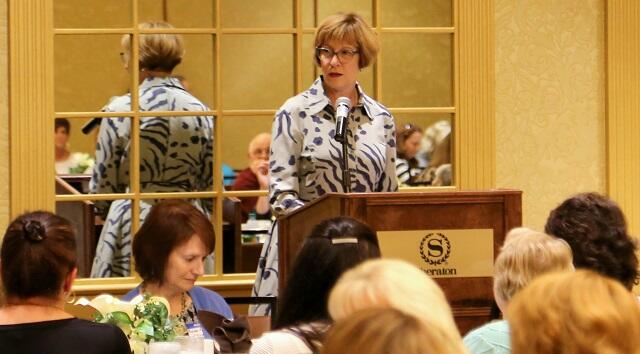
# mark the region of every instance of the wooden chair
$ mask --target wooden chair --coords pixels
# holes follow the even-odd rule
[[[56,213],[70,221],[76,231],[76,249],[78,260],[78,277],[89,277],[97,244],[97,238],[95,224],[95,211],[94,204],[89,201],[73,201],[71,202],[56,202]],[[56,185],[56,194],[82,194],[58,175],[55,177]]]

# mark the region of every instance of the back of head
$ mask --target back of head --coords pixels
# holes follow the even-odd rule
[[[182,35],[167,33],[159,34],[141,34],[139,38],[139,67],[146,70],[166,72],[170,73],[181,61],[184,51]],[[138,24],[139,29],[170,29],[174,27],[166,22],[156,21],[158,22],[146,22]],[[131,55],[131,39],[129,35],[122,36],[121,44],[124,50],[125,61],[128,63]]]
[[[640,353],[640,310],[636,299],[619,282],[587,270],[547,274],[534,280],[531,284],[516,295],[510,304],[507,313],[507,318],[511,326],[512,353],[517,354],[627,354]]]
[[[329,300],[329,312],[334,320],[340,320],[348,317],[357,311],[368,308],[393,308],[414,316],[418,318],[447,343],[449,349],[440,353],[454,353],[465,352],[459,333],[453,319],[452,312],[443,292],[437,284],[421,270],[404,261],[388,259],[369,260],[349,271],[342,276],[332,291]]]
[[[30,213],[23,214],[10,223],[3,239],[0,257],[2,283],[7,296],[24,299],[32,297],[43,297],[54,298],[59,295],[65,278],[76,265],[76,250],[75,235],[71,225],[67,220],[49,212],[38,211]]]
[[[275,326],[277,328],[292,326],[301,323],[307,323],[315,321],[329,321],[329,316],[327,310],[327,300],[331,289],[342,274],[349,269],[370,258],[376,258],[380,256],[378,241],[374,231],[364,224],[352,218],[346,217],[339,217],[326,220],[315,226],[310,234],[306,239],[293,264],[292,271],[280,300],[279,313]]]
[[[390,308],[373,308],[359,311],[344,319],[336,322],[326,337],[321,354],[340,354],[354,352],[356,348],[366,348],[366,354],[411,354],[434,353],[447,353],[447,346],[442,344],[443,339],[438,337],[421,321],[415,317],[398,310]]]
[[[638,259],[636,253],[636,242],[628,235],[624,215],[616,203],[604,196],[594,193],[585,193],[577,195],[566,200],[555,209],[551,211],[545,227],[545,232],[563,239],[568,242],[572,249],[574,265],[578,268],[590,269],[619,280],[630,290],[638,278]]]
[[[548,272],[573,270],[572,257],[570,246],[564,240],[552,237],[546,234],[526,228],[514,228],[507,234],[504,245],[494,263],[494,293],[499,305],[506,303],[512,298],[514,294],[526,286],[536,277]]]
[[[192,236],[199,237],[209,253],[213,251],[215,244],[213,225],[207,216],[187,201],[176,199],[168,199],[154,205],[134,238],[132,247],[133,255],[136,261],[135,268],[145,282],[163,282],[165,267],[171,252],[177,247],[190,240]]]

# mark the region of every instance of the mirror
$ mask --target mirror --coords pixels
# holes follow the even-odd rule
[[[248,152],[250,140],[259,133],[270,132],[273,112],[297,92],[295,78],[299,69],[302,79],[298,86],[304,90],[313,82],[319,72],[313,61],[313,34],[308,31],[327,15],[339,11],[358,11],[370,23],[374,24],[373,0],[299,0],[303,31],[301,48],[296,48],[293,1],[265,0],[208,0],[139,0],[139,21],[166,20],[179,29],[188,29],[183,35],[185,55],[172,74],[186,78],[188,91],[211,109],[223,108],[214,122],[221,149],[214,152],[214,156],[221,159],[223,181],[211,188],[221,188],[223,184],[231,191],[234,178],[249,166]],[[370,67],[359,73],[359,80],[366,93],[373,97],[380,93],[380,102],[391,109],[404,108],[402,112],[394,112],[397,128],[411,123],[425,131],[430,127],[439,127],[431,141],[443,142],[451,150],[451,137],[444,139],[442,131],[454,123],[455,117],[451,110],[441,109],[442,113],[418,113],[433,107],[452,107],[454,103],[453,35],[449,33],[407,33],[385,32],[385,27],[453,27],[452,0],[382,0],[376,21],[382,26],[380,68]],[[57,0],[54,4],[54,25],[71,32],[56,34],[54,43],[55,97],[55,112],[98,112],[114,96],[124,95],[129,89],[132,76],[124,69],[121,57],[121,37],[132,28],[131,1]],[[244,219],[241,209],[242,202],[254,197],[224,198],[222,217],[224,247],[220,252],[224,273],[245,272],[250,271],[266,225],[258,216],[257,223]],[[83,153],[95,158],[96,130],[84,135],[80,129],[94,117],[69,117],[68,141],[58,143],[69,151]],[[78,174],[79,168],[63,179],[82,193],[87,193],[88,175]],[[90,33],[72,29],[112,29],[107,33]],[[220,17],[221,34],[214,32],[216,15]],[[425,161],[433,158],[433,145],[428,152],[423,152]],[[296,50],[301,59],[301,67],[294,67]],[[57,210],[83,210],[82,205],[76,209],[59,205]],[[259,6],[260,11],[245,11]],[[208,168],[214,168],[210,159]],[[76,219],[78,225],[85,219]]]

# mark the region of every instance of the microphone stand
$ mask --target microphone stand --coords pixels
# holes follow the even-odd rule
[[[342,181],[343,191],[346,193],[350,193],[351,191],[350,185],[351,186],[349,169],[348,158],[348,144],[347,140],[346,129],[347,124],[346,119],[340,123],[343,123],[338,125],[337,130],[335,136],[335,140],[342,144]]]

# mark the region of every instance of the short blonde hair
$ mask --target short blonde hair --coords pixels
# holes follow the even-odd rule
[[[514,294],[531,282],[532,279],[547,272],[573,270],[573,263],[571,249],[567,242],[561,239],[555,238],[544,233],[525,228],[514,228],[507,234],[504,245],[495,261],[494,270],[494,293],[501,301],[508,302]]]
[[[418,318],[443,342],[447,349],[439,353],[466,353],[459,333],[454,321],[450,307],[441,289],[432,279],[419,269],[405,261],[389,259],[377,259],[367,261],[343,274],[330,293],[328,307],[331,317],[335,320],[341,320],[360,310],[370,308],[393,308]]]
[[[366,67],[373,63],[379,50],[379,45],[377,35],[359,14],[352,12],[347,13],[339,13],[329,16],[320,24],[316,31],[315,36],[314,47],[322,47],[332,40],[352,42],[356,45],[359,55],[359,66],[361,69]],[[320,65],[320,61],[319,57],[315,56],[316,65]]]
[[[141,34],[139,40],[139,68],[142,69],[167,72],[171,72],[181,61],[184,54],[184,49],[182,36],[177,34],[164,34]],[[138,29],[158,29],[175,28],[167,22],[145,22],[139,24]],[[124,50],[123,55],[123,60],[128,64],[130,60],[131,46],[130,35],[124,35],[121,40],[121,45]]]
[[[444,353],[447,349],[440,338],[421,321],[415,317],[398,310],[390,308],[374,308],[359,311],[348,317],[335,323],[327,334],[321,354],[340,354],[354,352],[354,348],[366,348],[367,354],[411,354],[434,353]]]
[[[517,354],[634,354],[640,353],[640,308],[634,296],[619,282],[588,270],[578,270],[573,272],[546,274],[534,280],[531,284],[516,295],[510,304],[507,313],[507,319],[511,326],[512,353]]]

